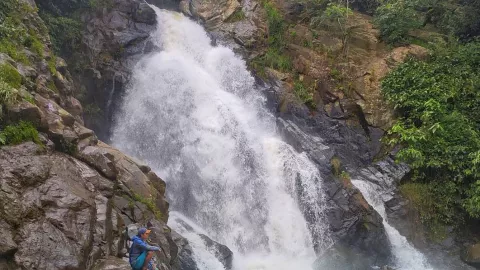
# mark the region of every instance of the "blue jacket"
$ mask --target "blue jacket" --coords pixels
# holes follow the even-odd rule
[[[130,264],[131,264],[136,261],[136,260],[143,252],[150,251],[157,251],[161,249],[157,246],[153,246],[149,245],[143,240],[138,236],[134,236],[132,240],[133,242],[131,246],[129,254],[129,258]]]

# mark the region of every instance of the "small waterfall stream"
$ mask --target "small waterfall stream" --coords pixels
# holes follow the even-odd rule
[[[358,180],[352,180],[352,183],[360,190],[367,201],[383,218],[383,224],[390,240],[395,258],[395,265],[397,270],[434,270],[427,261],[424,255],[418,251],[409,243],[405,237],[401,235],[395,228],[388,223],[385,207],[382,198],[382,190],[377,186],[371,182]]]

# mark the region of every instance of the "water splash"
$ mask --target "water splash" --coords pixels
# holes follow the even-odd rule
[[[280,139],[275,130],[275,119],[264,107],[265,100],[247,69],[244,61],[238,57],[228,48],[211,46],[209,38],[203,28],[180,14],[156,9],[158,17],[158,29],[152,36],[152,40],[161,50],[143,58],[134,69],[131,85],[127,90],[121,110],[117,115],[112,138],[113,144],[130,154],[146,160],[153,169],[167,181],[169,198],[173,209],[182,213],[205,230],[211,238],[230,247],[234,253],[234,264],[236,269],[290,269],[310,269],[315,257],[314,246],[321,249],[331,244],[324,215],[325,205],[321,185],[321,177],[315,166],[304,153],[299,153]],[[183,230],[177,223],[172,222],[173,229]],[[190,241],[198,242],[193,235],[187,234]],[[214,270],[213,266],[202,266],[207,270]]]

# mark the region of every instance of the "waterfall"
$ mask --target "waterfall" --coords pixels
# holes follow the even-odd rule
[[[371,182],[359,180],[352,180],[352,183],[360,190],[367,201],[382,217],[384,226],[392,246],[392,251],[395,257],[395,261],[396,269],[401,270],[434,270],[427,261],[424,255],[417,250],[408,242],[406,238],[399,233],[394,227],[389,224],[386,213],[384,203],[381,197],[383,192],[380,187]]]
[[[171,209],[183,215],[176,215],[169,224],[174,229],[183,231],[179,220],[184,215],[187,223],[195,225],[213,239],[228,246],[234,253],[234,269],[290,270],[295,269],[309,270],[316,256],[314,247],[320,250],[331,245],[325,214],[325,204],[320,173],[305,153],[299,153],[281,139],[276,130],[275,119],[265,107],[265,100],[246,67],[245,62],[226,47],[214,47],[203,28],[181,14],[154,8],[158,18],[158,27],[151,37],[159,50],[144,57],[134,69],[131,84],[126,91],[123,103],[115,118],[112,141],[115,146],[130,154],[146,161],[167,183]],[[194,234],[185,232],[197,257],[200,269],[215,270],[224,268],[209,258],[198,258],[205,248]]]

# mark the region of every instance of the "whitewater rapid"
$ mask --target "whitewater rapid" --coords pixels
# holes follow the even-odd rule
[[[234,253],[234,269],[290,270],[295,269],[309,270],[316,257],[314,246],[320,250],[332,245],[325,216],[325,206],[321,177],[316,167],[304,153],[299,153],[281,139],[276,130],[275,119],[264,107],[265,100],[246,67],[245,62],[226,47],[211,45],[211,40],[202,27],[178,13],[160,10],[155,8],[158,18],[158,27],[151,39],[159,49],[143,58],[134,69],[131,85],[127,89],[121,111],[117,113],[111,143],[128,153],[144,160],[167,182],[171,207],[176,212],[168,225],[181,233],[191,242],[199,268],[203,270],[220,270],[224,267],[204,252],[206,248],[195,233],[188,232],[182,225],[186,222],[220,243],[227,245]],[[306,214],[303,208],[311,210]]]

